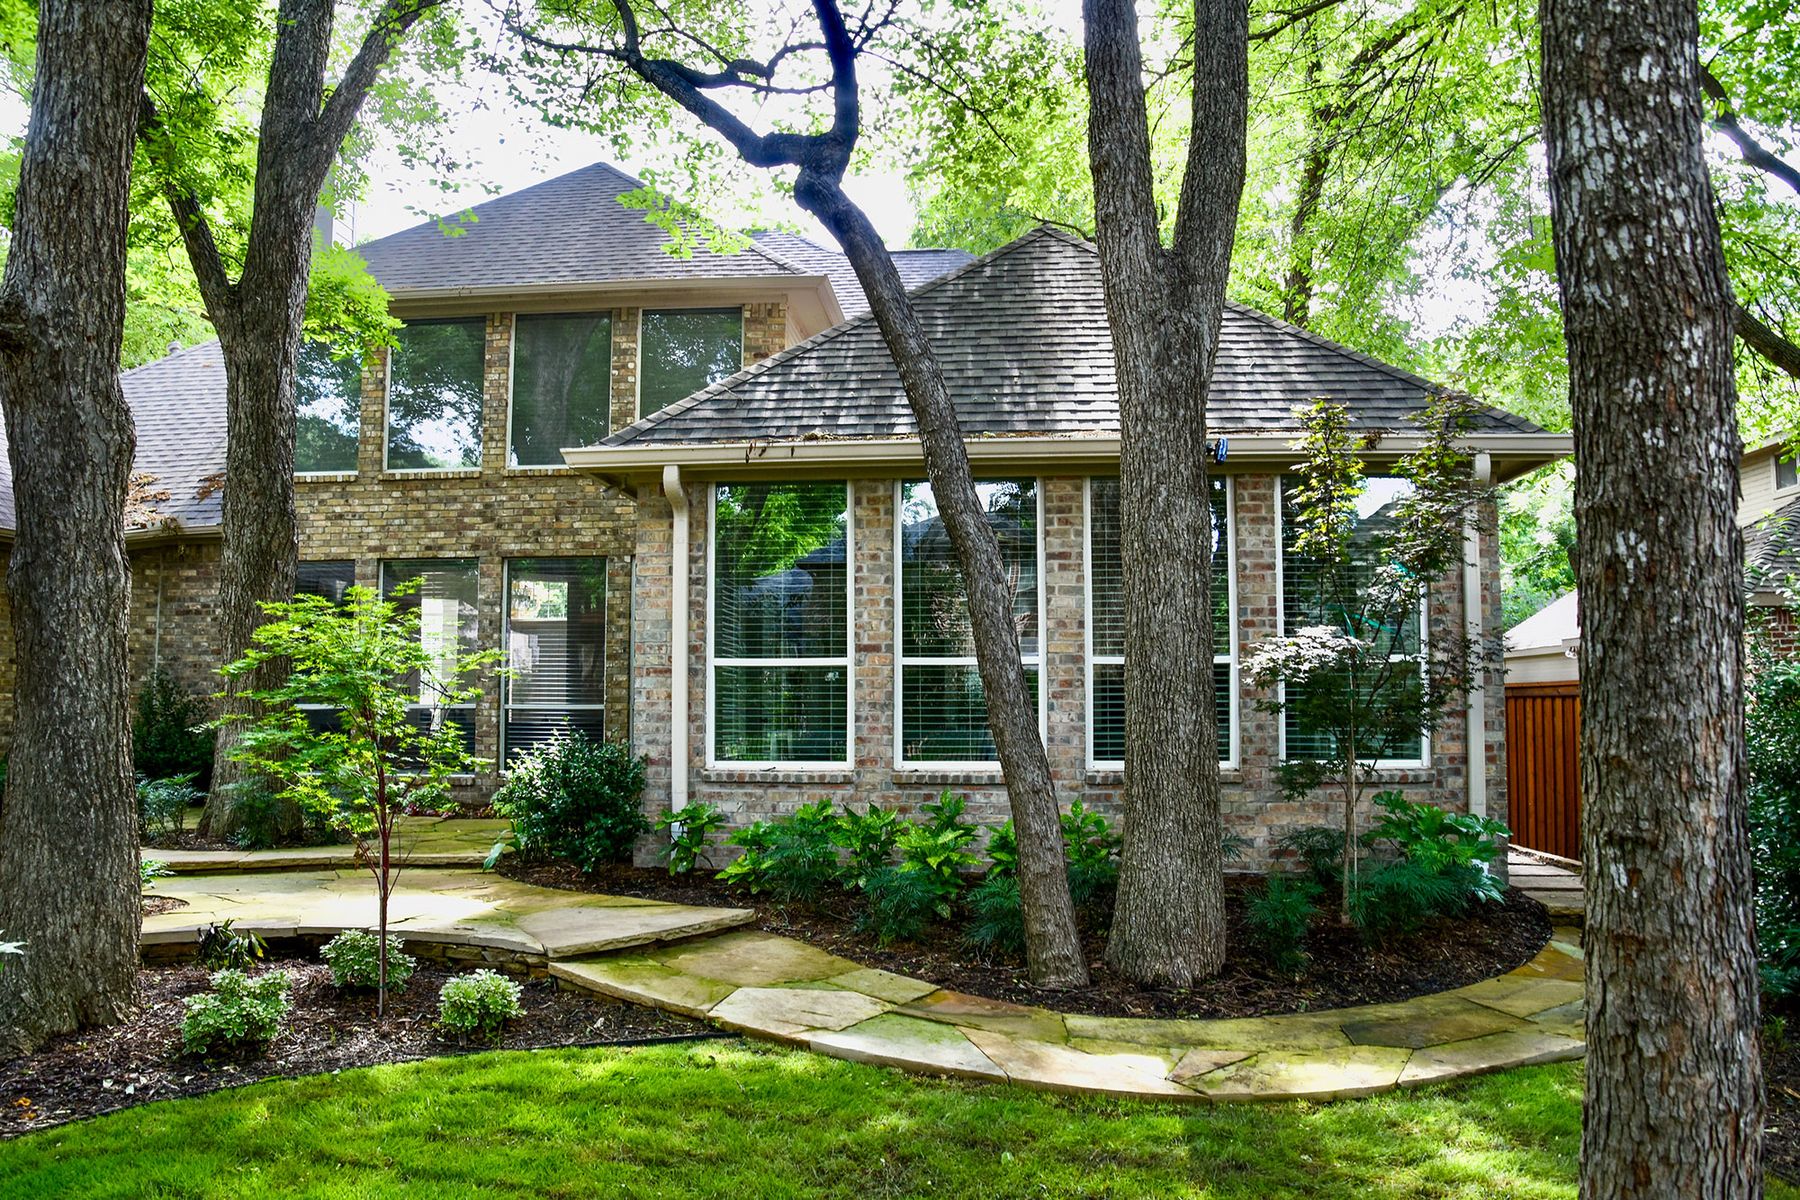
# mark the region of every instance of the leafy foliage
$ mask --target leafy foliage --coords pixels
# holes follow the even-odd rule
[[[988,877],[1016,875],[1019,860],[1016,829],[1010,819],[991,829],[985,849],[989,862]]]
[[[364,930],[345,930],[323,945],[319,953],[331,970],[334,985],[340,989],[375,990],[381,982],[380,960],[382,948],[377,934]],[[416,960],[403,952],[404,943],[398,939],[388,939],[386,984],[392,990],[403,990],[416,968]]]
[[[840,874],[837,840],[838,825],[831,800],[822,800],[798,808],[790,817],[775,822],[773,836],[764,855],[764,863],[759,881],[760,887],[782,902],[812,903],[821,898],[827,889],[837,882]]]
[[[1503,822],[1466,813],[1454,813],[1428,803],[1408,801],[1400,792],[1384,792],[1374,797],[1374,803],[1384,811],[1364,840],[1371,844],[1389,841],[1403,858],[1428,874],[1442,876],[1461,885],[1469,898],[1500,900],[1505,890],[1487,868],[1499,851],[1500,840],[1511,834]]]
[[[1325,888],[1335,888],[1339,885],[1344,848],[1343,830],[1326,827],[1304,827],[1292,831],[1277,840],[1276,847],[1294,855],[1304,862],[1314,882]]]
[[[1463,912],[1470,899],[1469,883],[1453,874],[1433,872],[1412,861],[1403,858],[1373,866],[1361,874],[1350,900],[1350,917],[1367,942],[1379,944],[1416,933],[1429,920],[1438,916]]]
[[[990,871],[988,877],[970,891],[967,898],[969,918],[964,935],[965,943],[983,955],[1014,960],[1024,957],[1026,945],[1022,905],[1017,878],[1010,873],[996,874]]]
[[[906,822],[900,815],[871,803],[863,813],[858,813],[846,806],[838,819],[836,831],[836,843],[847,852],[847,859],[842,872],[842,879],[846,887],[861,888],[872,875],[890,862]]]
[[[727,816],[714,805],[691,802],[679,810],[667,810],[657,818],[656,828],[670,839],[661,852],[671,875],[685,875],[695,870],[711,845],[712,834],[727,823]]]
[[[525,857],[566,859],[585,873],[629,858],[637,838],[652,827],[641,806],[646,762],[623,745],[597,742],[578,731],[556,737],[529,750],[510,763],[505,784],[495,792],[492,803],[496,813],[511,820],[515,847]]]
[[[1247,921],[1275,971],[1288,976],[1298,976],[1304,968],[1307,960],[1305,945],[1308,928],[1316,912],[1320,885],[1311,879],[1270,874],[1263,893],[1249,901],[1246,912]]]
[[[759,820],[732,832],[726,839],[726,844],[741,848],[741,853],[719,872],[717,879],[728,884],[747,887],[753,894],[760,892],[765,884],[769,853],[779,832],[775,823]]]
[[[1746,724],[1746,747],[1749,772],[1748,811],[1756,889],[1756,932],[1764,989],[1772,999],[1789,1003],[1800,991],[1800,657],[1778,654],[1761,638],[1752,641]]]
[[[136,793],[141,832],[148,837],[157,838],[180,834],[184,828],[186,811],[201,797],[195,785],[195,775],[158,779],[138,778]]]
[[[210,979],[212,991],[186,999],[181,1031],[184,1053],[198,1057],[210,1057],[219,1052],[239,1052],[264,1049],[277,1037],[290,1008],[290,978],[286,971],[273,971],[252,978],[239,969],[229,968],[215,972]]]
[[[211,718],[204,700],[185,691],[165,667],[153,670],[138,695],[133,723],[133,762],[135,771],[142,777],[155,780],[185,778],[203,787],[211,774],[215,736],[208,724]]]
[[[856,928],[875,937],[882,947],[919,937],[933,921],[950,917],[956,890],[947,890],[944,879],[934,872],[896,865],[882,868],[870,877],[864,886],[864,901],[855,921]]]
[[[498,1042],[507,1021],[523,1016],[520,985],[495,971],[483,969],[450,980],[440,989],[439,1024],[447,1032],[459,1037],[474,1036],[490,1042]]]
[[[157,879],[167,877],[172,873],[167,864],[161,861],[148,859],[140,859],[140,888],[146,891],[153,887]]]
[[[234,920],[229,918],[203,930],[198,943],[197,956],[202,965],[215,969],[246,970],[266,955],[266,943],[261,936],[252,931],[239,932],[234,929]]]
[[[1089,905],[1116,886],[1119,868],[1118,856],[1122,841],[1103,814],[1085,808],[1080,801],[1075,801],[1061,819],[1067,861],[1071,901],[1078,907]]]

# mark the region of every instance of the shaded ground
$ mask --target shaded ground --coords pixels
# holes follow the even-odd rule
[[[1769,1171],[1791,1179],[1800,1179],[1800,1043],[1789,1033],[1776,1042],[1765,1036],[1762,1047],[1768,1111],[1765,1133],[1765,1161]]]
[[[957,924],[941,925],[927,941],[880,948],[872,938],[858,932],[841,896],[833,896],[833,907],[778,906],[721,885],[709,877],[673,879],[663,870],[618,866],[586,877],[566,864],[528,864],[507,860],[499,868],[504,875],[541,886],[653,898],[687,904],[755,906],[758,910],[758,929],[807,942],[833,954],[971,994],[1095,1016],[1220,1018],[1271,1015],[1401,1000],[1466,985],[1507,972],[1531,959],[1548,942],[1552,928],[1542,906],[1514,890],[1502,905],[1480,905],[1468,918],[1430,923],[1419,935],[1380,949],[1368,949],[1355,932],[1338,926],[1333,908],[1322,911],[1309,937],[1310,968],[1297,980],[1272,973],[1244,922],[1244,904],[1263,886],[1260,877],[1227,877],[1230,958],[1218,978],[1186,993],[1146,989],[1113,975],[1103,964],[1104,932],[1090,927],[1084,937],[1094,983],[1088,990],[1048,992],[1030,985],[1020,964],[985,960],[962,946]]]
[[[390,996],[385,1026],[376,1021],[374,995],[341,993],[331,985],[328,969],[318,962],[296,959],[273,962],[268,967],[294,973],[293,1008],[286,1028],[266,1055],[235,1061],[200,1062],[180,1054],[182,999],[206,990],[208,971],[195,965],[147,967],[140,972],[141,1007],[133,1020],[121,1026],[58,1039],[33,1056],[0,1064],[0,1138],[152,1100],[194,1095],[274,1077],[308,1074],[487,1049],[443,1038],[435,1027],[438,989],[458,971],[422,962],[406,990]],[[525,1016],[509,1025],[500,1046],[511,1049],[582,1045],[706,1033],[706,1026],[671,1014],[559,988],[550,979],[524,983]]]

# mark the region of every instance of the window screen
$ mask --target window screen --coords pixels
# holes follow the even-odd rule
[[[716,309],[645,310],[641,317],[639,417],[647,415],[740,371],[743,364],[743,333],[741,308]]]
[[[394,598],[399,609],[417,611],[420,616],[419,636],[440,679],[449,679],[458,656],[475,653],[480,645],[477,565],[474,559],[429,559],[384,561],[381,570],[382,595]],[[473,750],[474,702],[447,704],[433,682],[414,673],[401,683],[410,693],[409,716],[423,728],[436,730],[447,724],[460,730],[466,749]],[[418,579],[421,586],[405,595],[392,597],[401,584]]]
[[[389,469],[467,469],[481,466],[482,390],[484,359],[484,321],[476,319],[411,323],[396,331],[396,345],[390,352],[386,462]]]
[[[848,704],[850,637],[848,594],[849,525],[847,485],[839,481],[721,486],[715,488],[711,619],[713,760],[723,762],[841,764],[849,761]]]
[[[611,321],[607,313],[569,315],[522,315],[517,318],[514,352],[509,463],[514,466],[563,466],[562,448],[596,443],[608,434],[610,405]]]
[[[297,364],[296,391],[297,417],[295,463],[296,473],[354,472],[357,468],[358,445],[361,416],[361,368],[356,356],[336,357],[324,343],[308,340],[302,342]]]
[[[504,680],[503,743],[506,760],[560,733],[578,731],[599,742],[605,738],[605,686],[606,560],[602,558],[516,559],[507,564],[506,661],[513,674]]]

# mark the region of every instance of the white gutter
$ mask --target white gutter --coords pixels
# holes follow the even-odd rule
[[[1467,807],[1470,814],[1479,817],[1487,816],[1487,782],[1485,681],[1488,669],[1485,664],[1474,680],[1466,702]],[[1478,514],[1471,513],[1464,530],[1463,594],[1465,615],[1465,633],[1470,645],[1479,651],[1482,645],[1485,613],[1483,603]],[[1486,450],[1475,454],[1474,469],[1476,484],[1485,488],[1492,481],[1492,462]]]
[[[685,809],[688,798],[689,742],[688,697],[689,679],[689,615],[688,611],[690,530],[688,505],[678,464],[670,463],[662,471],[662,485],[672,509],[672,549],[670,604],[670,811]]]

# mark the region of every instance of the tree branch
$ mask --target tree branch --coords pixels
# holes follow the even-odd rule
[[[1740,124],[1738,115],[1731,107],[1724,87],[1710,69],[1703,65],[1701,69],[1701,81],[1704,94],[1721,105],[1719,114],[1712,122],[1715,129],[1724,134],[1737,146],[1744,162],[1780,179],[1796,192],[1800,194],[1800,171],[1780,158],[1764,146]]]
[[[1758,318],[1742,305],[1737,305],[1735,312],[1735,332],[1745,345],[1779,369],[1800,380],[1800,347]]]
[[[233,319],[236,305],[235,288],[226,269],[210,222],[198,197],[180,182],[168,133],[155,102],[146,93],[141,100],[137,137],[161,172],[161,187],[186,248],[202,300],[215,326]]]
[[[411,28],[426,12],[440,4],[442,0],[387,0],[341,78],[326,100],[311,127],[311,135],[303,152],[309,177],[322,180],[351,130],[365,98],[393,51]]]

